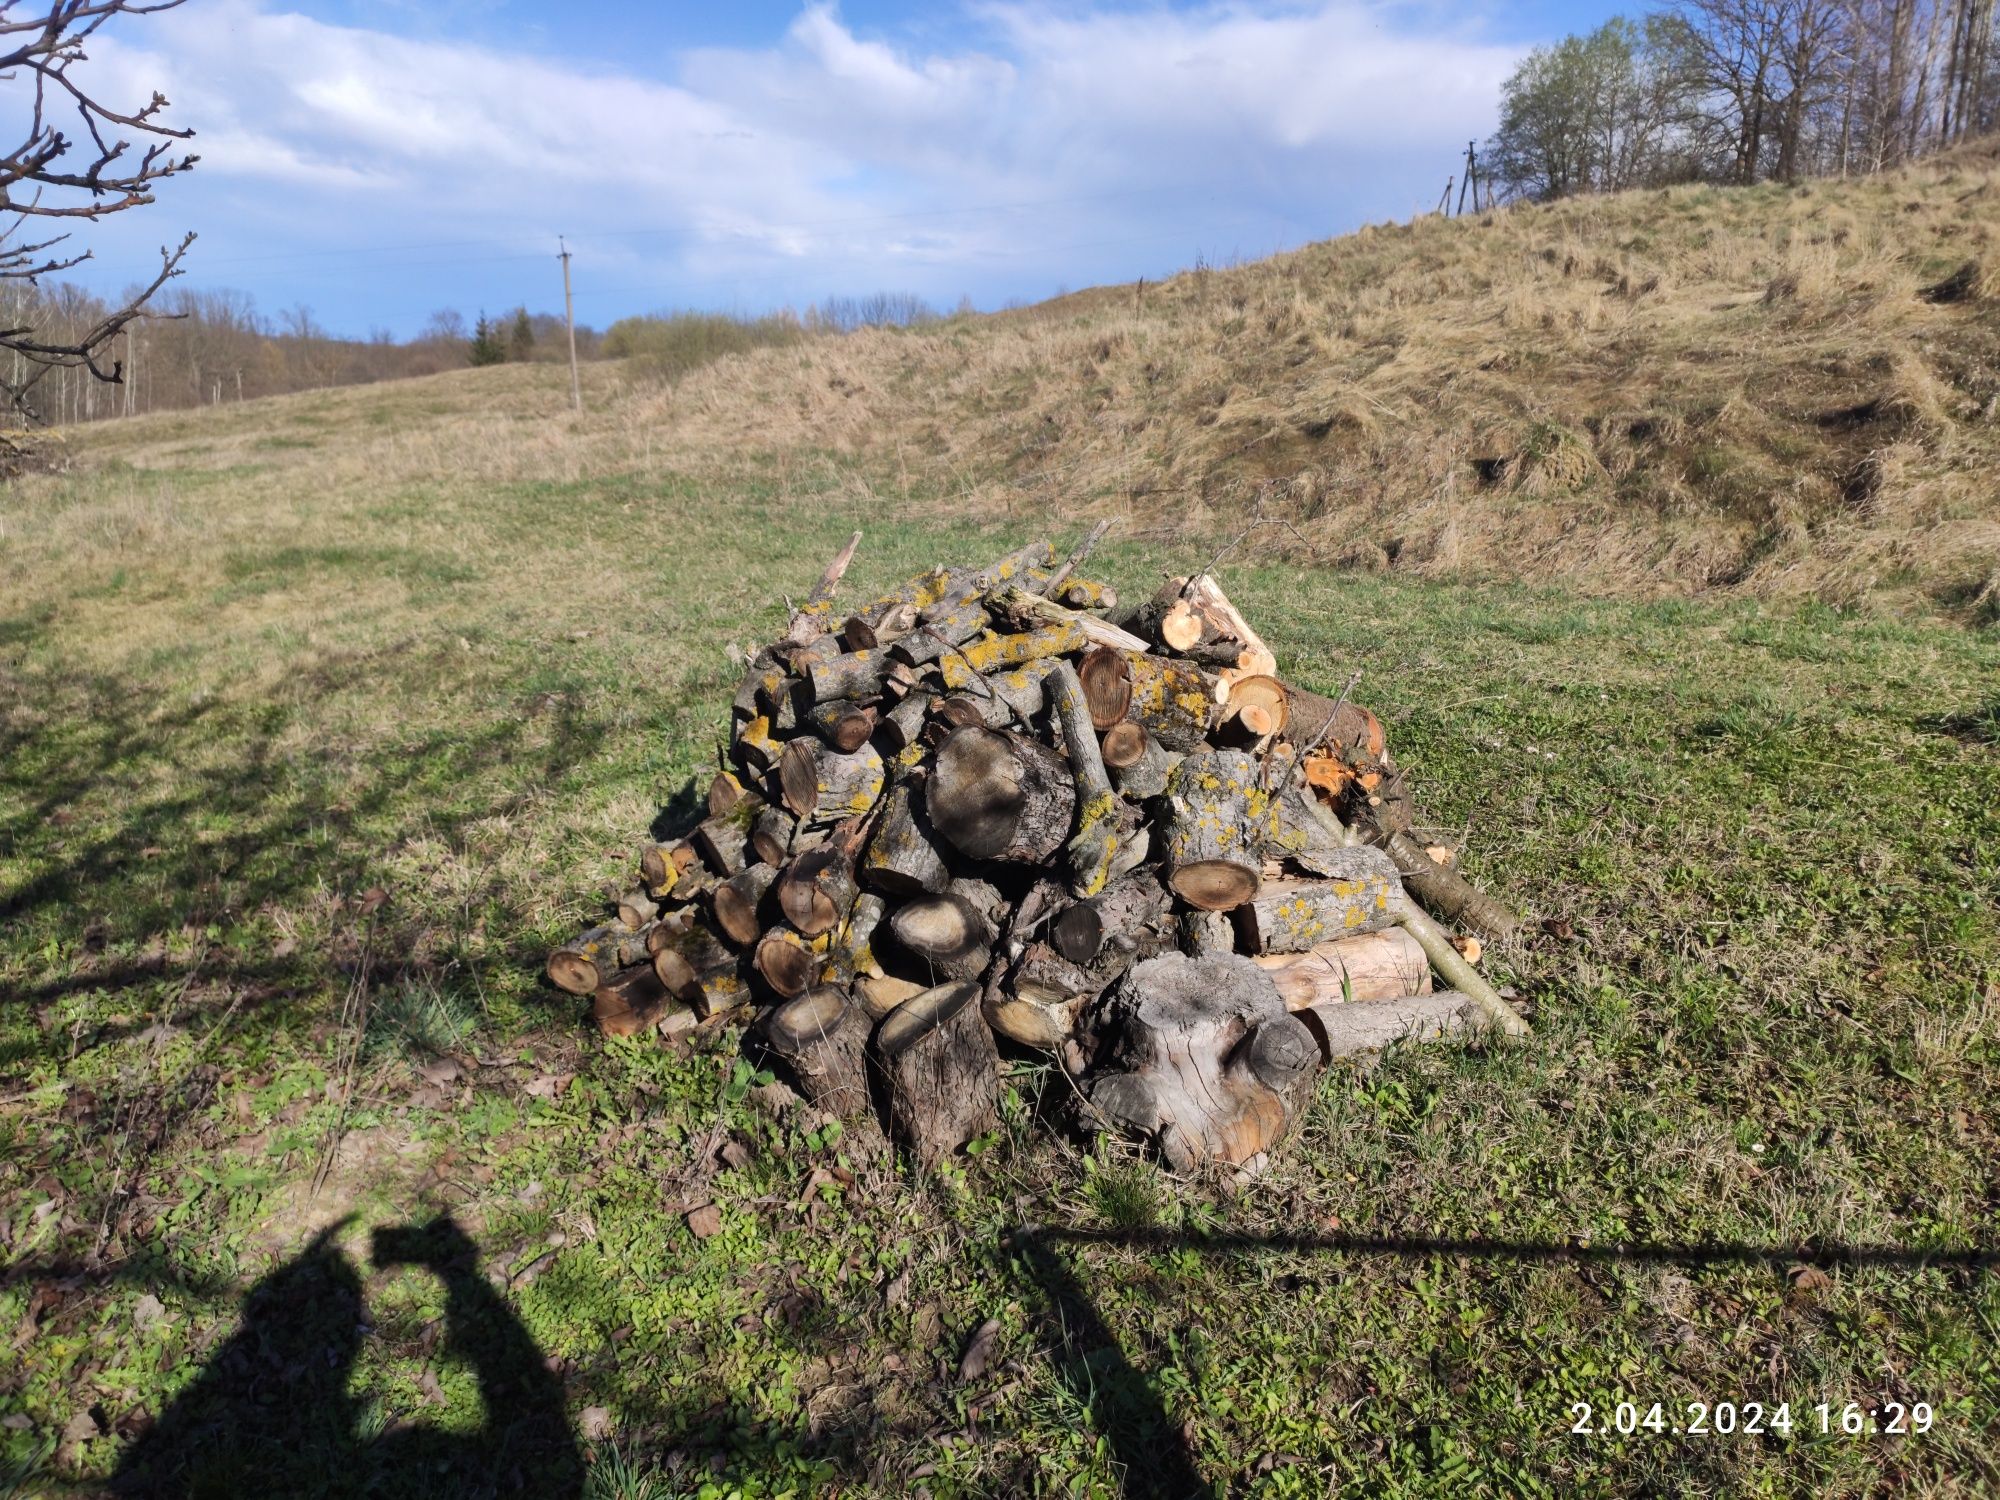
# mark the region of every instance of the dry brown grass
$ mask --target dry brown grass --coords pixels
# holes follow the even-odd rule
[[[1864,181],[1736,190],[1688,187],[1373,228],[1234,270],[1197,269],[1162,283],[1094,289],[1019,311],[908,330],[820,338],[725,359],[669,385],[632,368],[597,367],[588,416],[563,413],[554,371],[501,369],[253,405],[219,427],[213,414],[108,424],[74,445],[79,465],[132,464],[129,483],[89,485],[48,524],[50,554],[209,521],[150,469],[161,458],[183,468],[194,433],[220,490],[294,471],[336,509],[409,484],[465,493],[498,484],[688,475],[730,485],[751,476],[785,500],[832,496],[948,515],[1119,514],[1129,532],[1197,544],[1266,516],[1255,544],[1308,561],[1446,577],[1525,579],[1602,593],[1672,593],[1726,586],[1764,595],[1967,606],[2000,570],[1994,415],[2000,411],[2000,302],[1954,272],[1995,262],[2000,210],[1991,146],[1911,171]],[[294,455],[272,447],[290,433],[313,446]],[[45,494],[65,486],[44,475],[23,482]]]
[[[634,401],[633,419],[674,433],[677,460],[696,466],[825,461],[953,507],[1032,497],[1067,512],[1122,512],[1136,529],[1203,534],[1261,508],[1294,524],[1268,540],[1316,562],[1385,556],[1417,573],[1528,578],[1616,593],[1738,586],[1761,594],[1964,598],[2000,565],[2000,509],[1984,479],[1997,455],[1990,422],[2000,397],[2000,309],[1984,298],[1928,303],[1920,290],[1993,252],[2000,211],[1989,153],[1869,181],[1736,190],[1690,187],[1377,228],[1232,271],[1194,271],[1157,285],[1098,289],[1018,312],[915,332],[869,333],[728,361]]]

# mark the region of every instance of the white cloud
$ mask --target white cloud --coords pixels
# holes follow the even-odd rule
[[[831,5],[809,5],[769,47],[610,60],[593,70],[536,56],[316,21],[247,0],[211,0],[131,26],[92,61],[119,88],[165,87],[179,116],[201,127],[199,173],[162,193],[158,219],[193,212],[211,263],[202,280],[251,282],[269,304],[288,249],[485,239],[496,251],[568,232],[630,309],[675,301],[748,303],[894,285],[946,298],[965,288],[984,298],[1172,267],[1199,249],[1251,252],[1408,208],[1443,180],[1464,140],[1489,128],[1499,86],[1518,50],[1423,31],[1407,11],[1345,3],[1233,3],[1189,11],[1062,11],[1006,1],[959,13],[955,42],[914,49],[857,34]],[[467,255],[456,283],[413,273],[342,282],[322,270],[307,292],[338,323],[342,308],[406,295],[404,310],[467,295],[492,301],[479,257]]]

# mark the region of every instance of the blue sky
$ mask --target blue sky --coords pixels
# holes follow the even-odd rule
[[[1378,4],[1275,0],[1175,6],[987,0],[959,4],[791,3],[529,5],[511,0],[354,0],[348,4],[194,0],[178,11],[122,21],[92,51],[97,80],[113,97],[163,88],[204,158],[193,175],[164,185],[157,205],[89,230],[98,259],[81,278],[112,289],[140,273],[153,246],[189,227],[198,232],[187,283],[246,290],[268,314],[302,303],[337,332],[412,334],[435,309],[559,308],[558,233],[575,252],[578,318],[601,326],[624,313],[679,306],[749,311],[886,288],[986,306],[1288,247],[1432,204],[1468,138],[1492,129],[1500,81],[1528,46],[1598,23],[1612,7],[1577,3]]]

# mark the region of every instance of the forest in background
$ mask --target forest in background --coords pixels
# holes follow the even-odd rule
[[[1898,167],[1995,128],[2000,121],[2000,61],[1992,50],[1994,0],[1683,0],[1633,18],[1615,17],[1596,30],[1532,51],[1504,86],[1501,126],[1486,148],[1487,168],[1507,196],[1545,199],[1693,182],[1735,184],[1868,174]]]

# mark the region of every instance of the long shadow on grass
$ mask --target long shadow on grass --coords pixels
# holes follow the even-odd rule
[[[1126,1494],[1182,1498],[1215,1496],[1217,1488],[1203,1479],[1186,1435],[1173,1423],[1153,1384],[1131,1364],[1060,1248],[1104,1245],[1153,1251],[1184,1250],[1219,1256],[1318,1254],[1428,1258],[1446,1256],[1518,1261],[1642,1261],[1697,1267],[1737,1265],[1896,1266],[1980,1271],[2000,1267],[2000,1251],[1923,1251],[1894,1246],[1807,1245],[1774,1248],[1730,1243],[1673,1245],[1644,1242],[1582,1246],[1506,1240],[1316,1235],[1191,1234],[1172,1230],[1035,1227],[1013,1232],[1006,1243],[1047,1297],[1058,1335],[1057,1375],[1079,1400],[1090,1404],[1124,1474]]]
[[[148,1496],[485,1496],[512,1493],[573,1497],[582,1487],[583,1465],[565,1416],[562,1390],[528,1333],[478,1272],[476,1247],[452,1220],[376,1230],[372,1247],[375,1266],[416,1265],[434,1271],[446,1288],[445,1332],[438,1354],[473,1366],[487,1419],[477,1432],[451,1432],[411,1423],[371,1436],[369,1414],[347,1387],[367,1324],[359,1269],[332,1243],[345,1224],[325,1230],[303,1251],[252,1288],[237,1332],[210,1358],[202,1372],[125,1454],[111,1488],[114,1494]]]
[[[311,721],[298,705],[424,676],[418,648],[407,645],[327,657],[295,674],[284,702],[255,703],[167,694],[145,681],[113,675],[21,684],[35,711],[0,712],[0,840],[23,873],[12,887],[0,885],[0,924],[87,955],[122,945],[151,944],[148,956],[82,962],[72,974],[35,977],[9,988],[7,998],[31,1006],[93,989],[111,992],[175,982],[164,957],[166,938],[365,886],[382,853],[419,834],[449,840],[473,819],[504,816],[587,760],[602,745],[603,727],[567,698],[548,698],[491,722],[383,737],[362,753],[309,733],[304,748],[285,742],[288,729]],[[248,1009],[345,982],[326,961],[216,948],[201,960],[200,983]],[[506,791],[481,803],[464,793],[502,770]],[[67,1054],[77,1040],[57,1030],[38,1049]],[[150,1022],[130,1003],[112,1007],[133,1016],[131,1030]],[[23,1062],[17,1046],[0,1068]],[[116,1026],[91,1040],[116,1039]],[[377,925],[394,922],[393,905]]]

